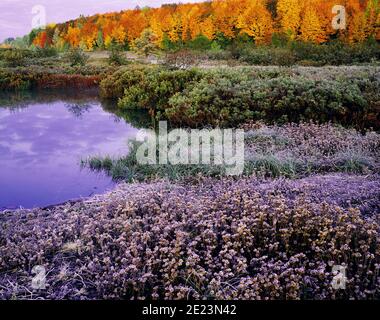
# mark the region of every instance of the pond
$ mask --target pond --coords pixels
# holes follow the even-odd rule
[[[66,92],[27,92],[15,94],[7,93],[0,93],[0,209],[43,207],[104,192],[112,188],[114,184],[111,178],[100,172],[94,172],[81,166],[81,160],[91,156],[119,156],[127,154],[128,150],[127,140],[135,137],[139,127],[149,122],[146,115],[138,113],[123,113],[112,103],[101,102],[94,91],[82,92],[64,91]]]

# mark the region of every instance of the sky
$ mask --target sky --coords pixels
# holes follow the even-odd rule
[[[79,17],[79,15],[91,15],[97,13],[103,13],[135,8],[137,5],[141,7],[145,6],[158,7],[164,3],[177,3],[181,1],[178,0],[0,0],[0,42],[9,37],[23,36],[31,31],[33,22],[36,16],[36,12],[33,13],[33,8],[39,8],[35,6],[43,6],[46,13],[46,23],[57,23],[62,22]],[[197,0],[190,1],[182,0],[181,2],[197,2]]]

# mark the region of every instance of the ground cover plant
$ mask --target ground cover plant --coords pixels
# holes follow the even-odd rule
[[[379,270],[380,256],[379,219],[379,179],[375,175],[370,178],[337,174],[293,181],[284,180],[262,181],[253,178],[221,181],[205,180],[195,185],[176,185],[164,183],[122,185],[109,194],[82,202],[45,209],[23,210],[3,213],[0,217],[0,297],[4,299],[34,298],[65,299],[203,299],[340,299],[344,298],[365,299],[379,298]],[[44,266],[48,272],[46,290],[33,291],[28,290],[31,267],[36,264]],[[348,281],[346,290],[335,290],[331,287],[333,263],[347,266]],[[342,198],[335,192],[344,189]]]

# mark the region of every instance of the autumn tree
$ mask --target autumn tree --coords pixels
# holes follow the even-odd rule
[[[43,30],[33,30],[29,36],[29,43],[40,47],[53,46],[58,48],[71,47],[80,47],[87,50],[92,50],[97,47],[110,49],[113,44],[121,46],[141,41],[142,34],[146,39],[148,29],[154,36],[154,45],[162,47],[180,42],[191,43],[203,37],[210,41],[217,39],[224,39],[228,42],[242,34],[259,44],[268,42],[273,34],[277,32],[288,35],[289,39],[321,43],[333,38],[339,37],[350,43],[362,42],[371,37],[380,38],[380,25],[379,0],[214,0],[200,3],[176,4],[164,5],[159,8],[137,8],[116,13],[98,14],[91,17],[82,16],[75,20],[55,25],[50,25]],[[345,6],[347,26],[346,30],[334,30],[332,26],[333,17],[332,8],[337,4]]]
[[[366,38],[371,37],[377,38],[375,37],[379,34],[380,28],[380,9],[379,0],[368,0],[367,7],[366,5],[365,12],[365,16],[366,22],[365,20],[366,25],[365,26]]]
[[[80,29],[76,27],[69,26],[66,36],[64,37],[67,42],[70,46],[75,48],[80,46],[79,45],[81,40],[80,35]]]
[[[41,48],[45,48],[46,45],[47,35],[46,31],[42,31],[35,37],[33,41],[33,45],[34,45]]]
[[[242,1],[226,0],[216,0],[212,2],[212,6],[214,18],[214,22],[217,30],[221,33],[226,37],[231,39],[237,36],[237,31],[236,27],[238,18],[242,13],[243,3]]]
[[[325,33],[321,26],[321,24],[314,4],[316,3],[310,0],[305,3],[305,9],[303,10],[302,21],[300,27],[300,32],[299,39],[305,41],[310,42],[321,43],[326,40]]]
[[[120,23],[126,31],[126,35],[129,42],[131,42],[135,39],[139,37],[144,29],[148,27],[148,21],[144,11],[138,10],[127,10],[121,14],[120,21]]]
[[[252,0],[249,4],[245,11],[238,16],[237,27],[241,29],[241,32],[246,34],[253,38],[256,43],[268,42],[273,32],[273,23],[270,12],[266,8],[263,1],[259,0]]]
[[[281,27],[281,31],[289,35],[289,39],[296,39],[300,27],[301,21],[301,11],[302,9],[301,4],[301,0],[278,0],[277,4],[277,8],[276,8],[279,21]]]
[[[96,44],[96,42],[98,35],[98,29],[96,25],[91,21],[85,21],[80,31],[81,42],[83,43],[84,47],[88,50],[92,50]]]

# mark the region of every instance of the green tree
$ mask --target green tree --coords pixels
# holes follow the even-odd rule
[[[157,40],[156,36],[155,35],[152,31],[152,30],[148,28],[143,31],[140,37],[136,39],[133,43],[132,49],[139,54],[143,54],[141,55],[147,56],[152,53],[158,49]]]

